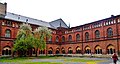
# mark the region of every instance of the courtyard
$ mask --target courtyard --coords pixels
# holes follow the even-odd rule
[[[41,56],[37,57],[19,57],[13,58],[7,57],[9,58],[3,57],[1,57],[0,60],[0,64],[112,64],[112,59],[110,58],[97,58],[83,57],[61,57],[53,56],[55,57],[49,56]]]

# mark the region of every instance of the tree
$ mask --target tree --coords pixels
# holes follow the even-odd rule
[[[36,49],[35,52],[36,50],[36,57],[37,55],[38,48],[40,48],[40,50],[44,50],[46,47],[46,38],[50,38],[51,36],[51,30],[46,27],[37,27],[39,28],[35,29],[34,34],[34,45]]]
[[[26,51],[32,48],[33,47],[33,43],[32,43],[34,39],[32,32],[32,29],[30,25],[28,24],[24,24],[24,22],[21,26],[20,24],[20,29],[18,30],[17,37],[15,41],[14,47],[14,51],[17,51],[21,57],[22,56],[25,55],[26,57]]]

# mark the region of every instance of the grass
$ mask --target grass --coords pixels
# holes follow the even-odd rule
[[[5,62],[13,64],[13,63],[17,64],[15,63],[20,64],[63,64],[65,62],[86,62],[88,64],[97,64],[99,62],[103,62],[103,60],[93,60],[87,59],[81,58],[83,59],[79,58],[72,58],[71,60],[71,57],[67,58],[63,57],[58,57],[54,56],[56,57],[50,56],[41,56],[37,57],[22,57],[8,58],[4,57],[0,58],[0,62]],[[60,62],[46,62],[48,61],[44,62],[40,62],[40,61],[35,62],[31,61],[34,59],[51,59],[49,60],[53,59],[52,60],[58,59],[62,59],[62,61]]]
[[[12,58],[14,59],[8,58],[4,58],[0,59],[0,62],[7,62],[11,64],[15,64],[13,63],[18,64],[61,64],[63,63],[55,62],[32,62],[31,60],[36,58],[34,57],[20,57],[22,58],[19,57],[17,58]],[[44,59],[45,59],[45,58],[44,57]]]
[[[50,62],[31,62],[27,63],[21,63],[24,64],[62,64],[62,63]]]

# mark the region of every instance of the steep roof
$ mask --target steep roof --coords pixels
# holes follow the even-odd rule
[[[61,27],[68,28],[68,27],[62,19],[61,18],[56,20],[55,20],[49,23],[54,27],[57,28],[57,27]]]
[[[28,22],[28,23],[37,25],[41,26],[45,26],[50,28],[57,29],[57,26],[58,28],[61,22],[62,27],[68,28],[67,27],[67,26],[62,19],[59,19],[51,22],[47,22],[40,20],[28,17],[16,14],[8,12],[7,11],[5,18],[6,19],[8,19],[22,22]]]

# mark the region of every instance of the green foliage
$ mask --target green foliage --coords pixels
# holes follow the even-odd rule
[[[46,37],[49,38],[51,37],[51,30],[46,27],[38,27],[34,32],[34,37],[35,41],[34,39],[34,44],[36,48],[40,48],[42,50],[46,48]]]
[[[51,36],[51,30],[46,27],[39,27],[33,32],[32,33],[32,29],[30,25],[28,24],[24,24],[24,22],[21,26],[20,24],[20,28],[17,34],[17,38],[16,38],[13,50],[16,51],[27,51],[28,49],[32,49],[34,46],[36,49],[36,53],[38,49],[39,47],[40,49],[43,50],[46,48],[46,38],[50,38]]]
[[[50,38],[51,36],[51,30],[46,27],[38,27],[34,32],[34,45],[36,49],[36,53],[39,47],[42,51],[43,50],[46,48],[46,38]],[[36,55],[37,57],[37,52]]]
[[[33,43],[32,43],[34,39],[31,29],[31,26],[27,24],[22,24],[20,27],[19,32],[18,30],[16,41],[15,39],[14,49],[12,50],[17,51],[27,51],[28,49],[33,47]]]

